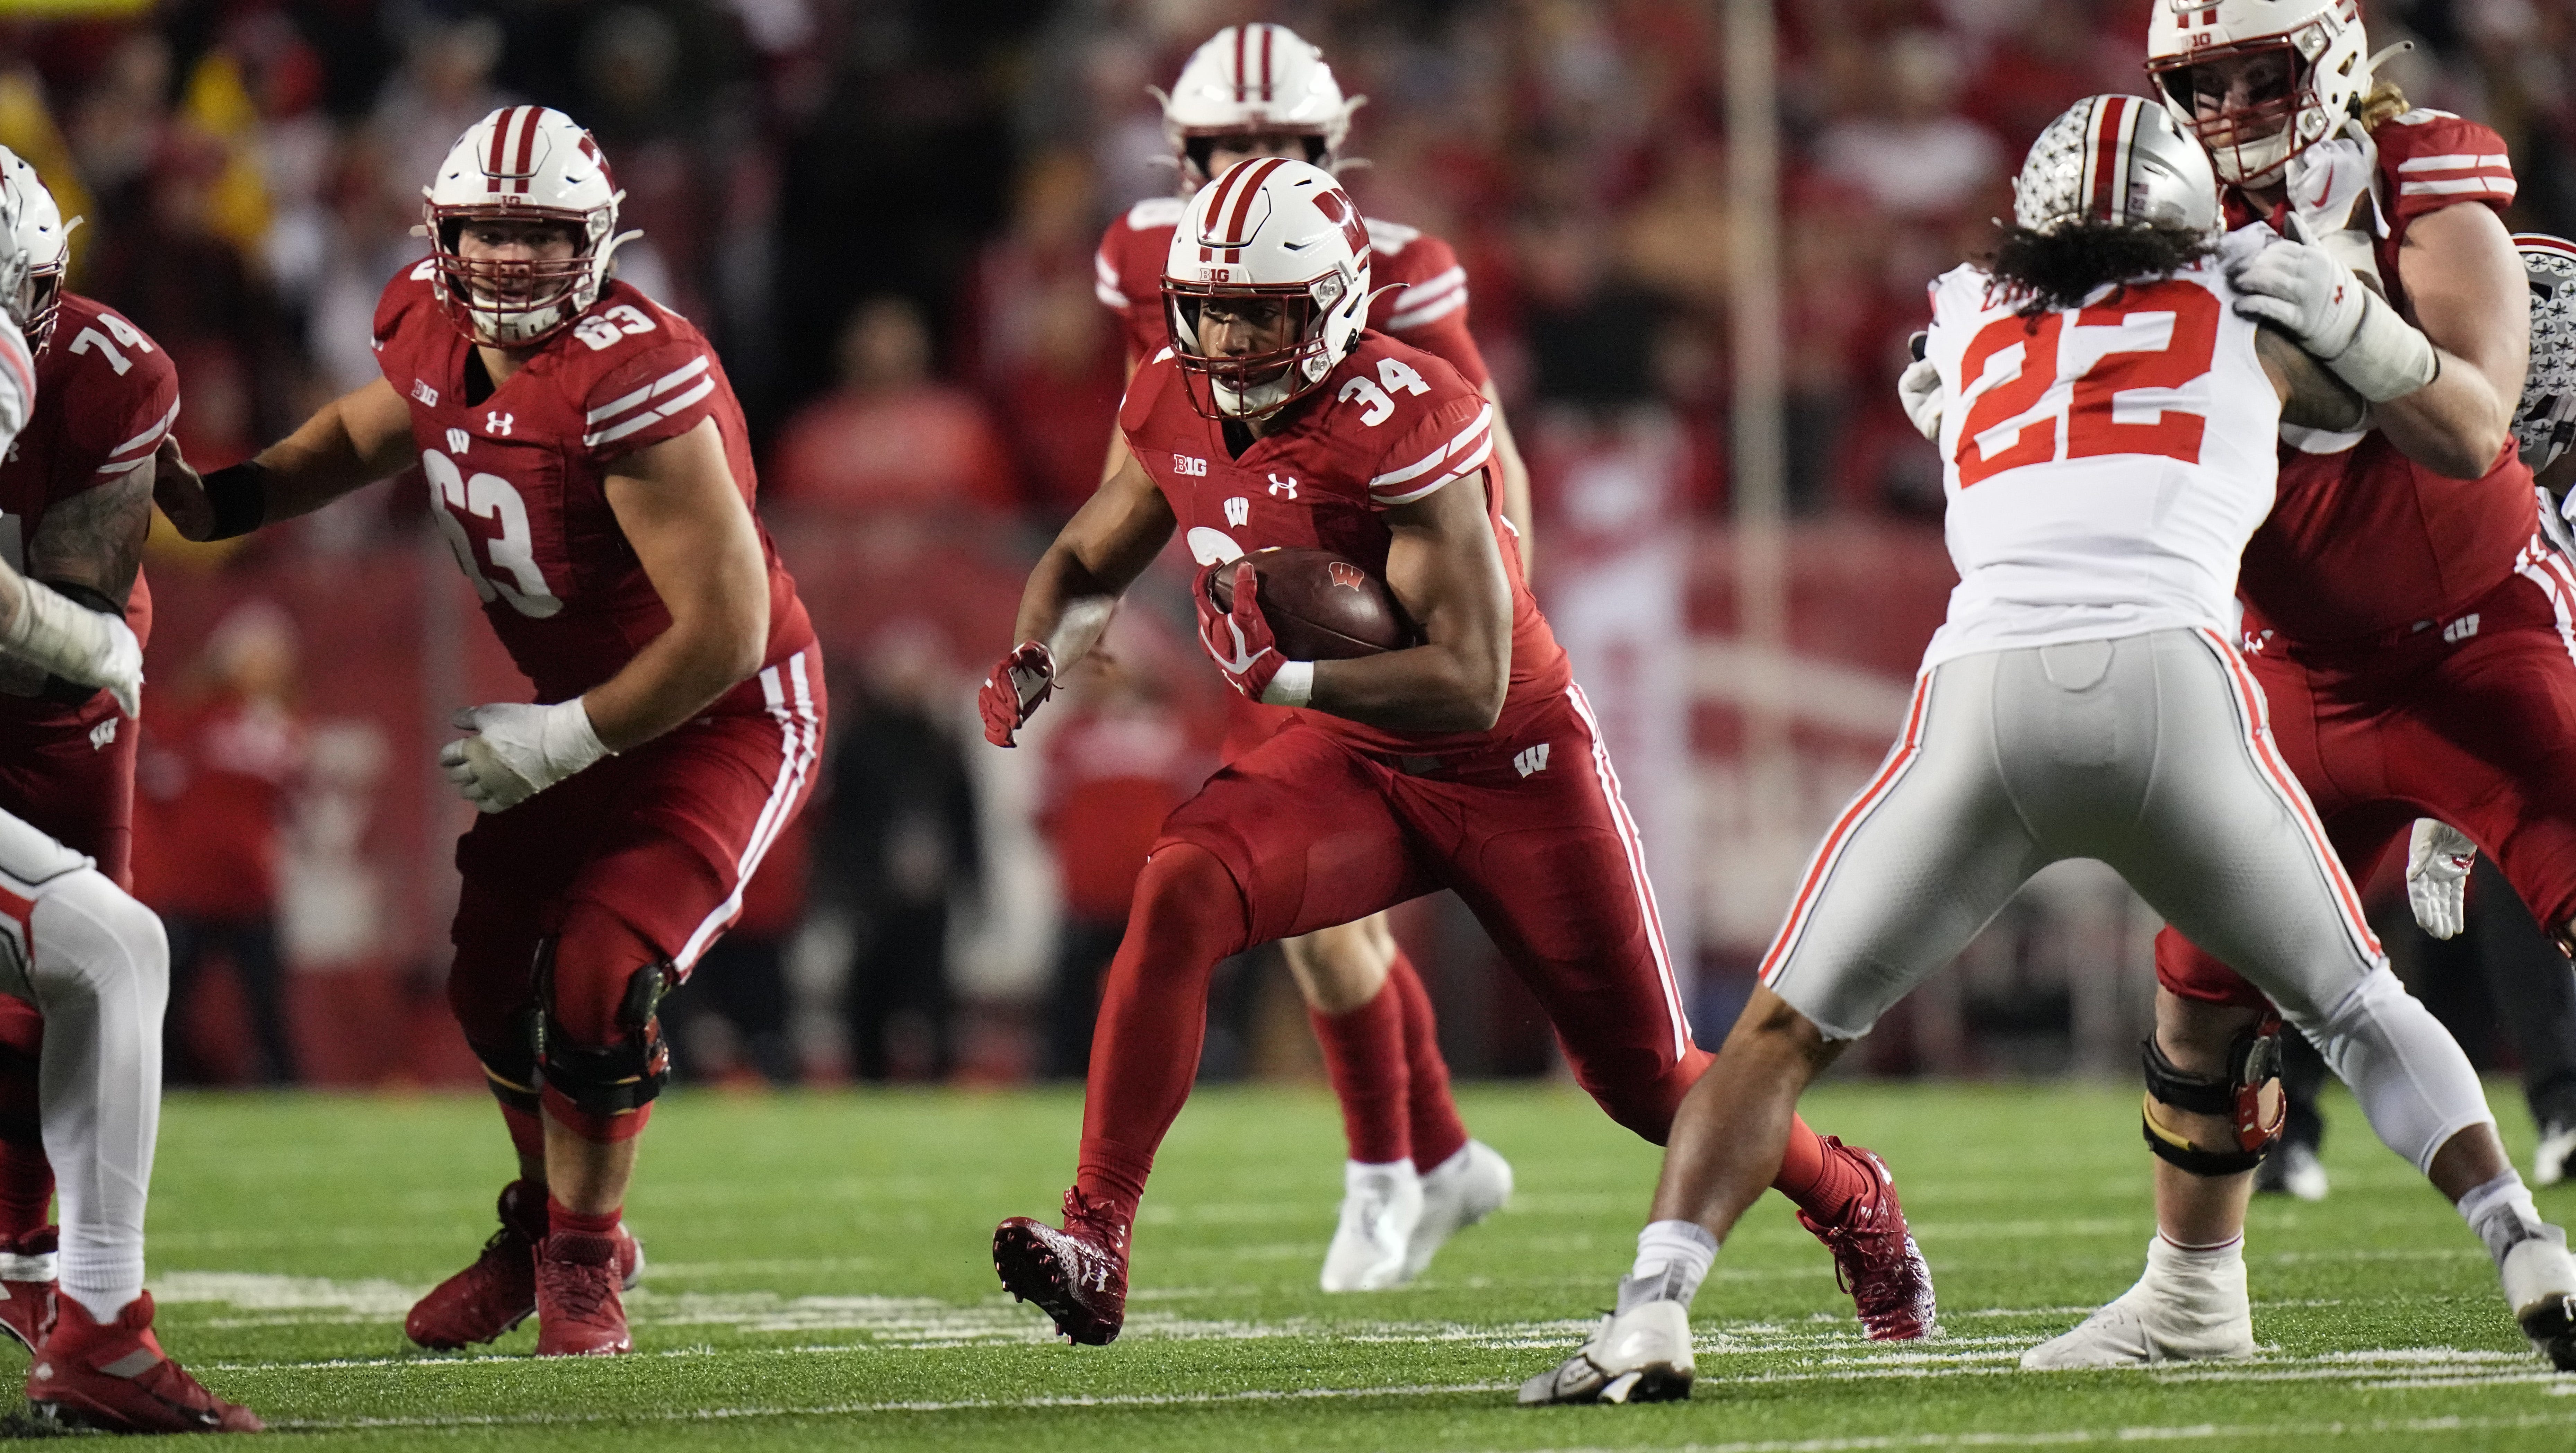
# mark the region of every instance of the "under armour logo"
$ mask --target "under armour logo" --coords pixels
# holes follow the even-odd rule
[[[467,452],[471,442],[471,435],[463,429],[451,427],[445,431],[451,453],[461,455]]]
[[[1247,497],[1232,497],[1224,501],[1223,508],[1224,517],[1229,525],[1240,528],[1248,524],[1249,512],[1249,502]]]
[[[514,415],[501,413],[497,411],[487,411],[487,432],[497,436],[507,437],[511,435],[514,422]]]
[[[94,750],[103,750],[116,739],[118,720],[113,716],[101,722],[88,733],[88,738]]]
[[[1274,473],[1268,476],[1270,482],[1268,492],[1274,497],[1282,497],[1293,502],[1298,498],[1298,480],[1294,477],[1283,478]]]
[[[439,391],[416,377],[411,396],[425,406],[436,407],[439,399]]]
[[[1330,561],[1327,566],[1328,578],[1331,585],[1336,587],[1357,590],[1362,588],[1366,576],[1357,565],[1342,561]]]
[[[2259,632],[2245,632],[2241,639],[2241,649],[2246,655],[2260,654],[2275,633],[2271,630],[2267,629]]]
[[[2458,643],[2476,635],[2480,627],[2481,616],[2477,613],[2470,613],[2448,623],[2444,628],[2443,637],[2447,643]]]
[[[1545,770],[1548,763],[1550,745],[1543,742],[1518,752],[1513,759],[1513,763],[1520,777],[1525,778]]]

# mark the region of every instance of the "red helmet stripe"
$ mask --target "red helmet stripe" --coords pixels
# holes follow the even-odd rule
[[[1262,33],[1261,56],[1261,84],[1262,98],[1265,102],[1274,100],[1272,58],[1276,26],[1264,25],[1260,28]]]
[[[1247,27],[1236,26],[1234,36],[1234,75],[1236,99],[1240,103],[1246,99],[1247,63]]]
[[[484,168],[487,174],[487,191],[499,192],[506,143],[510,128],[518,113],[519,108],[507,108],[502,111],[498,122],[493,131],[490,153]]]
[[[2128,108],[2128,98],[2121,96],[2107,97],[2100,109],[2090,164],[2093,170],[2088,211],[2095,218],[2116,223],[2123,220],[2120,214],[2125,197],[2120,181],[2126,171],[2121,158],[2122,120]]]
[[[1231,213],[1227,220],[1225,237],[1229,243],[1238,244],[1244,239],[1244,228],[1248,221],[1252,202],[1269,175],[1286,163],[1280,158],[1265,158],[1253,166],[1242,184],[1233,195]]]
[[[520,131],[515,168],[518,178],[516,190],[524,195],[529,189],[529,179],[533,169],[533,155],[534,143],[543,114],[542,109],[533,106],[524,108],[527,114]]]
[[[1199,239],[1203,245],[1218,243],[1217,230],[1226,199],[1240,182],[1243,174],[1248,168],[1240,164],[1218,178],[1205,215],[1205,219],[1199,226]]]

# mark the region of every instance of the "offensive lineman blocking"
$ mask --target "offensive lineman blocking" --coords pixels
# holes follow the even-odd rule
[[[2252,228],[2224,238],[2214,175],[2198,144],[2150,100],[2102,95],[2077,103],[2034,143],[2015,186],[2015,221],[1990,270],[1965,265],[1938,281],[1925,359],[1938,374],[1949,544],[1963,579],[1928,650],[1904,728],[1884,767],[1819,846],[1750,1005],[1677,1118],[1653,1212],[1615,1311],[1580,1352],[1523,1386],[1525,1404],[1687,1398],[1694,1373],[1688,1307],[1722,1240],[1760,1189],[1759,1168],[1801,1089],[1922,977],[1954,955],[2038,868],[2070,856],[2105,860],[2170,921],[2241,962],[2354,1089],[2377,1133],[2455,1201],[2508,1170],[2475,1074],[2449,1034],[2396,981],[2311,808],[2273,749],[2262,698],[2228,636],[2238,553],[2272,504],[2278,424],[2351,428],[2362,410],[2303,353],[2257,327],[2232,276],[2281,240]],[[2526,1332],[2563,1362],[2576,1352],[2576,1272],[2559,1231],[2533,1223],[2500,1237],[2475,1203],[2461,1207],[2495,1254],[2510,1306]],[[2407,372],[2354,359],[2342,378],[2369,399]],[[2199,1087],[2150,1056],[2160,1095]],[[2411,351],[2384,327],[2366,345],[2383,356]],[[2256,1108],[2240,1095],[2208,1108],[2243,1116]]]

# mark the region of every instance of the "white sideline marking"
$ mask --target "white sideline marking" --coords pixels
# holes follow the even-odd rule
[[[2478,1418],[2452,1417],[2351,1423],[2309,1423],[2262,1425],[2148,1425],[2103,1429],[2072,1429],[2030,1432],[1981,1432],[1802,1439],[1678,1445],[1673,1453],[1867,1453],[1872,1450],[2021,1447],[2207,1440],[2291,1436],[2382,1436],[2394,1433],[2476,1433],[2576,1425],[2576,1416],[2529,1416],[2517,1418]],[[1608,1449],[1582,1447],[1537,1450],[1541,1453],[1614,1453]]]
[[[278,1420],[272,1428],[298,1430],[334,1430],[379,1428],[720,1421],[740,1419],[827,1416],[879,1413],[1206,1405],[1236,1403],[1436,1396],[1507,1391],[1518,1384],[1495,1382],[1441,1385],[1236,1391],[1226,1393],[1044,1396],[1024,1399],[865,1402],[791,1407],[736,1407],[639,1413],[538,1413],[433,1417]]]

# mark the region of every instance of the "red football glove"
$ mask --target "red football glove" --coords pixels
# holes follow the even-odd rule
[[[1041,643],[1031,641],[1023,643],[994,666],[979,690],[979,708],[988,742],[1007,748],[1015,746],[1014,733],[1048,699],[1055,687],[1055,670],[1050,651]]]
[[[1201,570],[1193,587],[1202,644],[1230,684],[1249,700],[1261,702],[1268,687],[1287,661],[1277,647],[1274,634],[1257,606],[1257,572],[1248,560],[1210,564]],[[1233,570],[1233,609],[1229,612],[1216,605],[1212,582],[1219,570]]]

